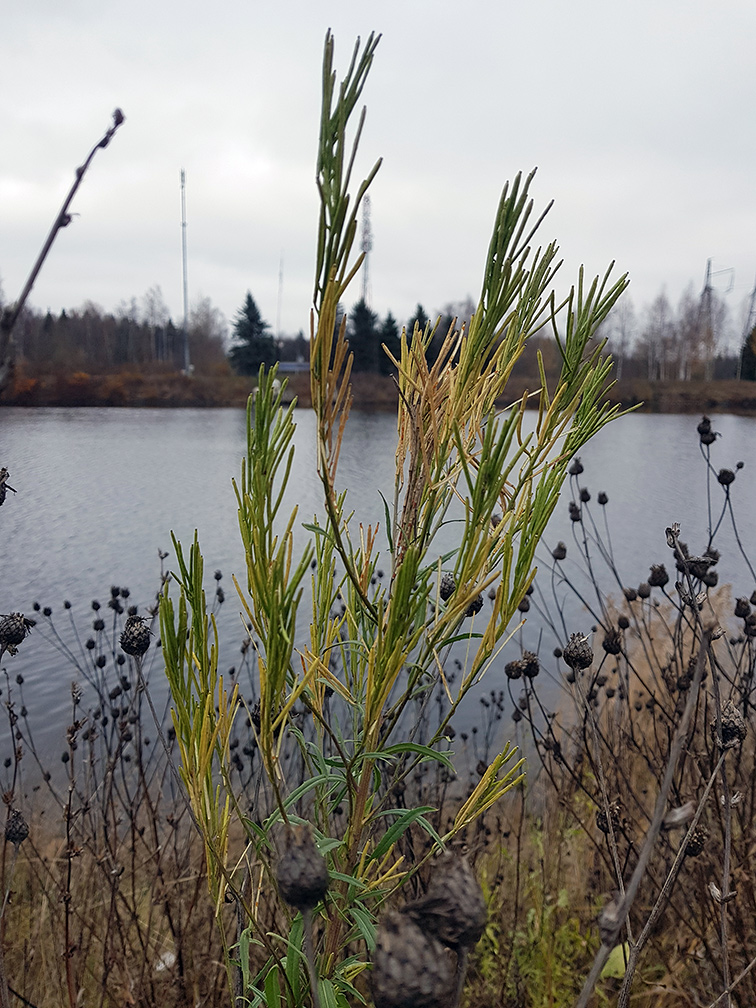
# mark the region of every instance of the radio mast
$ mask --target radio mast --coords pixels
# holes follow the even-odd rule
[[[371,294],[369,275],[369,263],[370,255],[373,245],[373,237],[371,225],[371,208],[370,195],[366,194],[363,199],[361,252],[365,255],[362,265],[362,299],[365,304],[369,306]]]
[[[185,172],[183,167],[180,172],[181,212],[182,247],[183,302],[183,372],[188,375],[191,369],[189,352],[188,329],[188,285],[187,262],[187,236],[185,178]]]

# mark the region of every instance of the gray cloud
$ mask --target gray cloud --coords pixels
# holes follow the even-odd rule
[[[361,166],[385,157],[373,190],[372,295],[375,309],[407,317],[420,300],[429,311],[477,292],[500,186],[517,171],[539,166],[533,192],[539,205],[555,199],[542,239],[558,238],[566,262],[561,283],[567,288],[582,261],[590,273],[602,272],[611,259],[631,275],[633,301],[641,307],[665,286],[673,302],[690,281],[699,289],[708,256],[716,269],[735,268],[735,288],[727,298],[734,312],[754,284],[756,216],[751,169],[754,157],[752,57],[756,10],[751,3],[646,0],[623,6],[592,0],[537,0],[523,5],[386,0],[376,12],[350,2],[208,5],[84,0],[61,5],[39,0],[6,13],[0,174],[0,270],[6,297],[15,297],[74,174],[118,104],[128,118],[110,148],[99,153],[73,208],[81,216],[61,235],[31,297],[34,304],[58,310],[91,299],[109,308],[159,283],[176,319],[181,311],[179,169],[187,169],[190,296],[207,295],[231,317],[250,288],[268,320],[276,322],[280,258],[284,263],[282,327],[291,333],[308,327],[317,215],[314,168],[323,36],[330,25],[336,37],[338,67],[345,69],[355,36],[374,27],[384,33],[365,95],[368,111]]]

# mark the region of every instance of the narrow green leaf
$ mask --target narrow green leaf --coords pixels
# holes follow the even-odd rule
[[[380,813],[383,815],[400,814],[399,818],[386,832],[370,855],[370,860],[379,860],[385,855],[404,832],[416,821],[421,821],[420,825],[436,839],[437,835],[431,826],[423,817],[425,813],[435,811],[432,806],[423,806],[408,810],[391,810]]]

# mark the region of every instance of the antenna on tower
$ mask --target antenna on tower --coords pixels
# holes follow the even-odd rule
[[[724,293],[728,294],[734,287],[734,268],[728,268],[712,271],[712,259],[708,258],[703,289],[700,296],[698,318],[698,326],[704,354],[704,366],[705,380],[712,381],[713,374],[717,335],[715,328],[713,313],[713,290],[712,277],[728,274],[729,278],[728,285]]]
[[[281,339],[281,318],[282,300],[283,288],[284,266],[283,251],[280,257],[279,266],[278,289],[276,327],[276,337],[279,342]]]
[[[743,356],[747,342],[756,326],[756,279],[750,295],[749,305],[742,337],[740,351],[738,355],[738,362],[736,376],[737,380],[741,380],[743,360]]]
[[[371,206],[370,195],[366,194],[363,199],[362,228],[361,250],[364,256],[362,267],[362,299],[365,304],[369,306],[371,295],[369,273],[369,261],[370,255],[373,245],[373,237],[371,225]]]
[[[186,181],[184,168],[180,172],[181,206],[182,252],[183,298],[183,371],[187,376],[191,372],[188,336],[188,285],[187,262],[187,234],[185,185]]]

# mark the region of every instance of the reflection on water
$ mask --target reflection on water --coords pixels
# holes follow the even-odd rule
[[[72,616],[83,634],[89,632],[92,599],[108,600],[111,584],[126,586],[142,609],[153,600],[160,580],[159,550],[170,552],[166,564],[172,564],[171,531],[187,546],[197,529],[205,558],[208,586],[215,568],[223,570],[226,601],[218,614],[226,664],[233,664],[243,633],[230,576],[235,573],[244,581],[244,557],[240,547],[233,485],[245,447],[245,416],[241,410],[24,409],[0,408],[0,464],[10,469],[12,485],[19,491],[0,509],[1,549],[0,612],[21,611],[31,614],[34,601],[52,608],[55,618]],[[580,481],[591,490],[590,514],[605,537],[604,520],[608,520],[614,557],[626,584],[636,585],[647,576],[649,564],[665,561],[664,527],[678,520],[692,552],[700,552],[707,542],[706,469],[700,453],[694,416],[630,415],[601,432],[581,454],[585,469]],[[383,523],[384,507],[380,494],[393,499],[396,419],[390,414],[353,412],[341,452],[340,482],[349,489],[348,506],[363,523]],[[71,667],[35,632],[4,666],[11,678],[23,674],[25,698],[41,743],[58,749],[70,703]],[[742,538],[747,548],[756,541],[756,471],[752,463],[756,419],[723,415],[713,420],[721,436],[712,449],[716,469],[746,462],[732,489]],[[302,522],[320,512],[320,487],[315,471],[315,432],[312,413],[297,410],[296,461],[283,509],[286,514],[296,505]],[[749,595],[755,586],[740,555],[727,515],[717,540],[721,553],[720,580],[736,582],[737,593]],[[501,666],[520,644],[548,655],[557,642],[533,610],[526,625],[502,656]],[[565,570],[577,577],[569,567],[576,531],[567,514],[568,488],[547,532],[544,557],[560,538],[569,546]],[[588,631],[592,617],[576,608],[570,630]],[[720,507],[724,495],[712,475],[713,501]],[[610,497],[605,509],[595,502],[601,489]],[[156,663],[152,679],[159,693],[160,669]],[[64,599],[72,602],[70,613],[62,609]],[[501,687],[493,678],[484,688]]]

